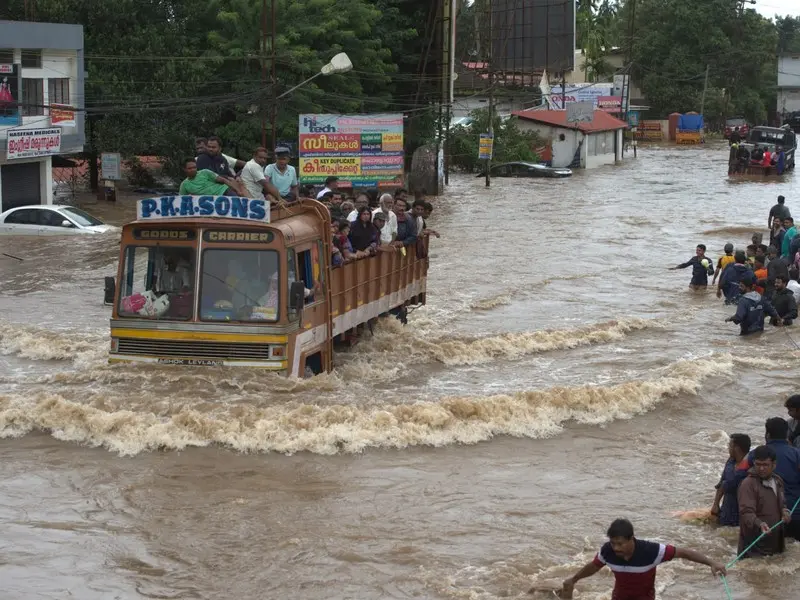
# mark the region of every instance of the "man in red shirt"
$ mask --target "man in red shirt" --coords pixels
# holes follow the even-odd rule
[[[656,569],[659,564],[678,558],[710,566],[713,575],[717,576],[726,574],[725,566],[695,551],[635,538],[632,524],[626,518],[613,521],[607,532],[609,540],[591,562],[586,565],[572,577],[564,581],[560,597],[566,599],[572,599],[575,582],[591,576],[607,565],[615,575],[615,585],[612,595],[612,600],[655,600],[655,585]]]

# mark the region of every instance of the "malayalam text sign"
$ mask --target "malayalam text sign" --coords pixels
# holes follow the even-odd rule
[[[316,114],[306,114],[299,117],[299,153],[300,161],[299,176],[302,183],[321,184],[330,176],[340,177],[340,186],[367,187],[380,187],[402,185],[404,170],[403,114],[345,115]]]
[[[76,127],[75,108],[65,105],[51,104],[49,109],[51,125],[55,126],[70,127]]]
[[[60,153],[61,139],[61,128],[55,127],[44,129],[19,129],[7,131],[7,156],[8,160],[54,155]]]

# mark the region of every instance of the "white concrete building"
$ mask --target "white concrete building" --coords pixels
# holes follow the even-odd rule
[[[26,204],[50,204],[53,200],[52,156],[80,152],[84,150],[84,79],[83,28],[79,25],[27,22],[0,21],[0,211]]]
[[[777,113],[782,120],[786,118],[789,113],[800,111],[800,54],[783,54],[778,57],[777,98]]]
[[[583,168],[593,168],[622,161],[623,132],[627,127],[626,123],[601,110],[595,110],[592,122],[566,123],[566,110],[531,110],[514,112],[513,116],[518,119],[517,125],[521,131],[534,131],[547,141],[552,146],[552,166],[558,168],[573,166]]]

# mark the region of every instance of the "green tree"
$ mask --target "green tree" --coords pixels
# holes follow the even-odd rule
[[[655,114],[663,116],[671,112],[699,111],[707,64],[709,69],[709,95],[715,96],[722,92],[725,102],[706,104],[706,117],[712,119],[739,113],[757,124],[767,119],[768,109],[774,110],[775,100],[777,32],[773,23],[753,10],[740,10],[740,5],[732,0],[710,0],[700,3],[689,0],[638,0],[632,45],[633,78],[641,83],[642,90]]]
[[[537,162],[539,158],[536,150],[544,145],[543,141],[536,133],[520,131],[514,119],[503,119],[496,116],[493,120],[494,149],[493,154],[493,162],[500,163],[518,161]],[[452,133],[448,153],[451,158],[451,167],[469,172],[473,172],[482,166],[484,161],[478,159],[478,151],[480,134],[487,132],[489,123],[488,111],[484,109],[478,109],[469,114],[471,119],[469,125],[456,127]]]

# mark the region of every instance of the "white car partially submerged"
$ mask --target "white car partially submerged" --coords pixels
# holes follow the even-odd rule
[[[119,229],[117,227],[103,223],[102,221],[80,209],[70,206],[44,205],[31,205],[12,208],[0,214],[0,235],[57,235],[98,234]]]

